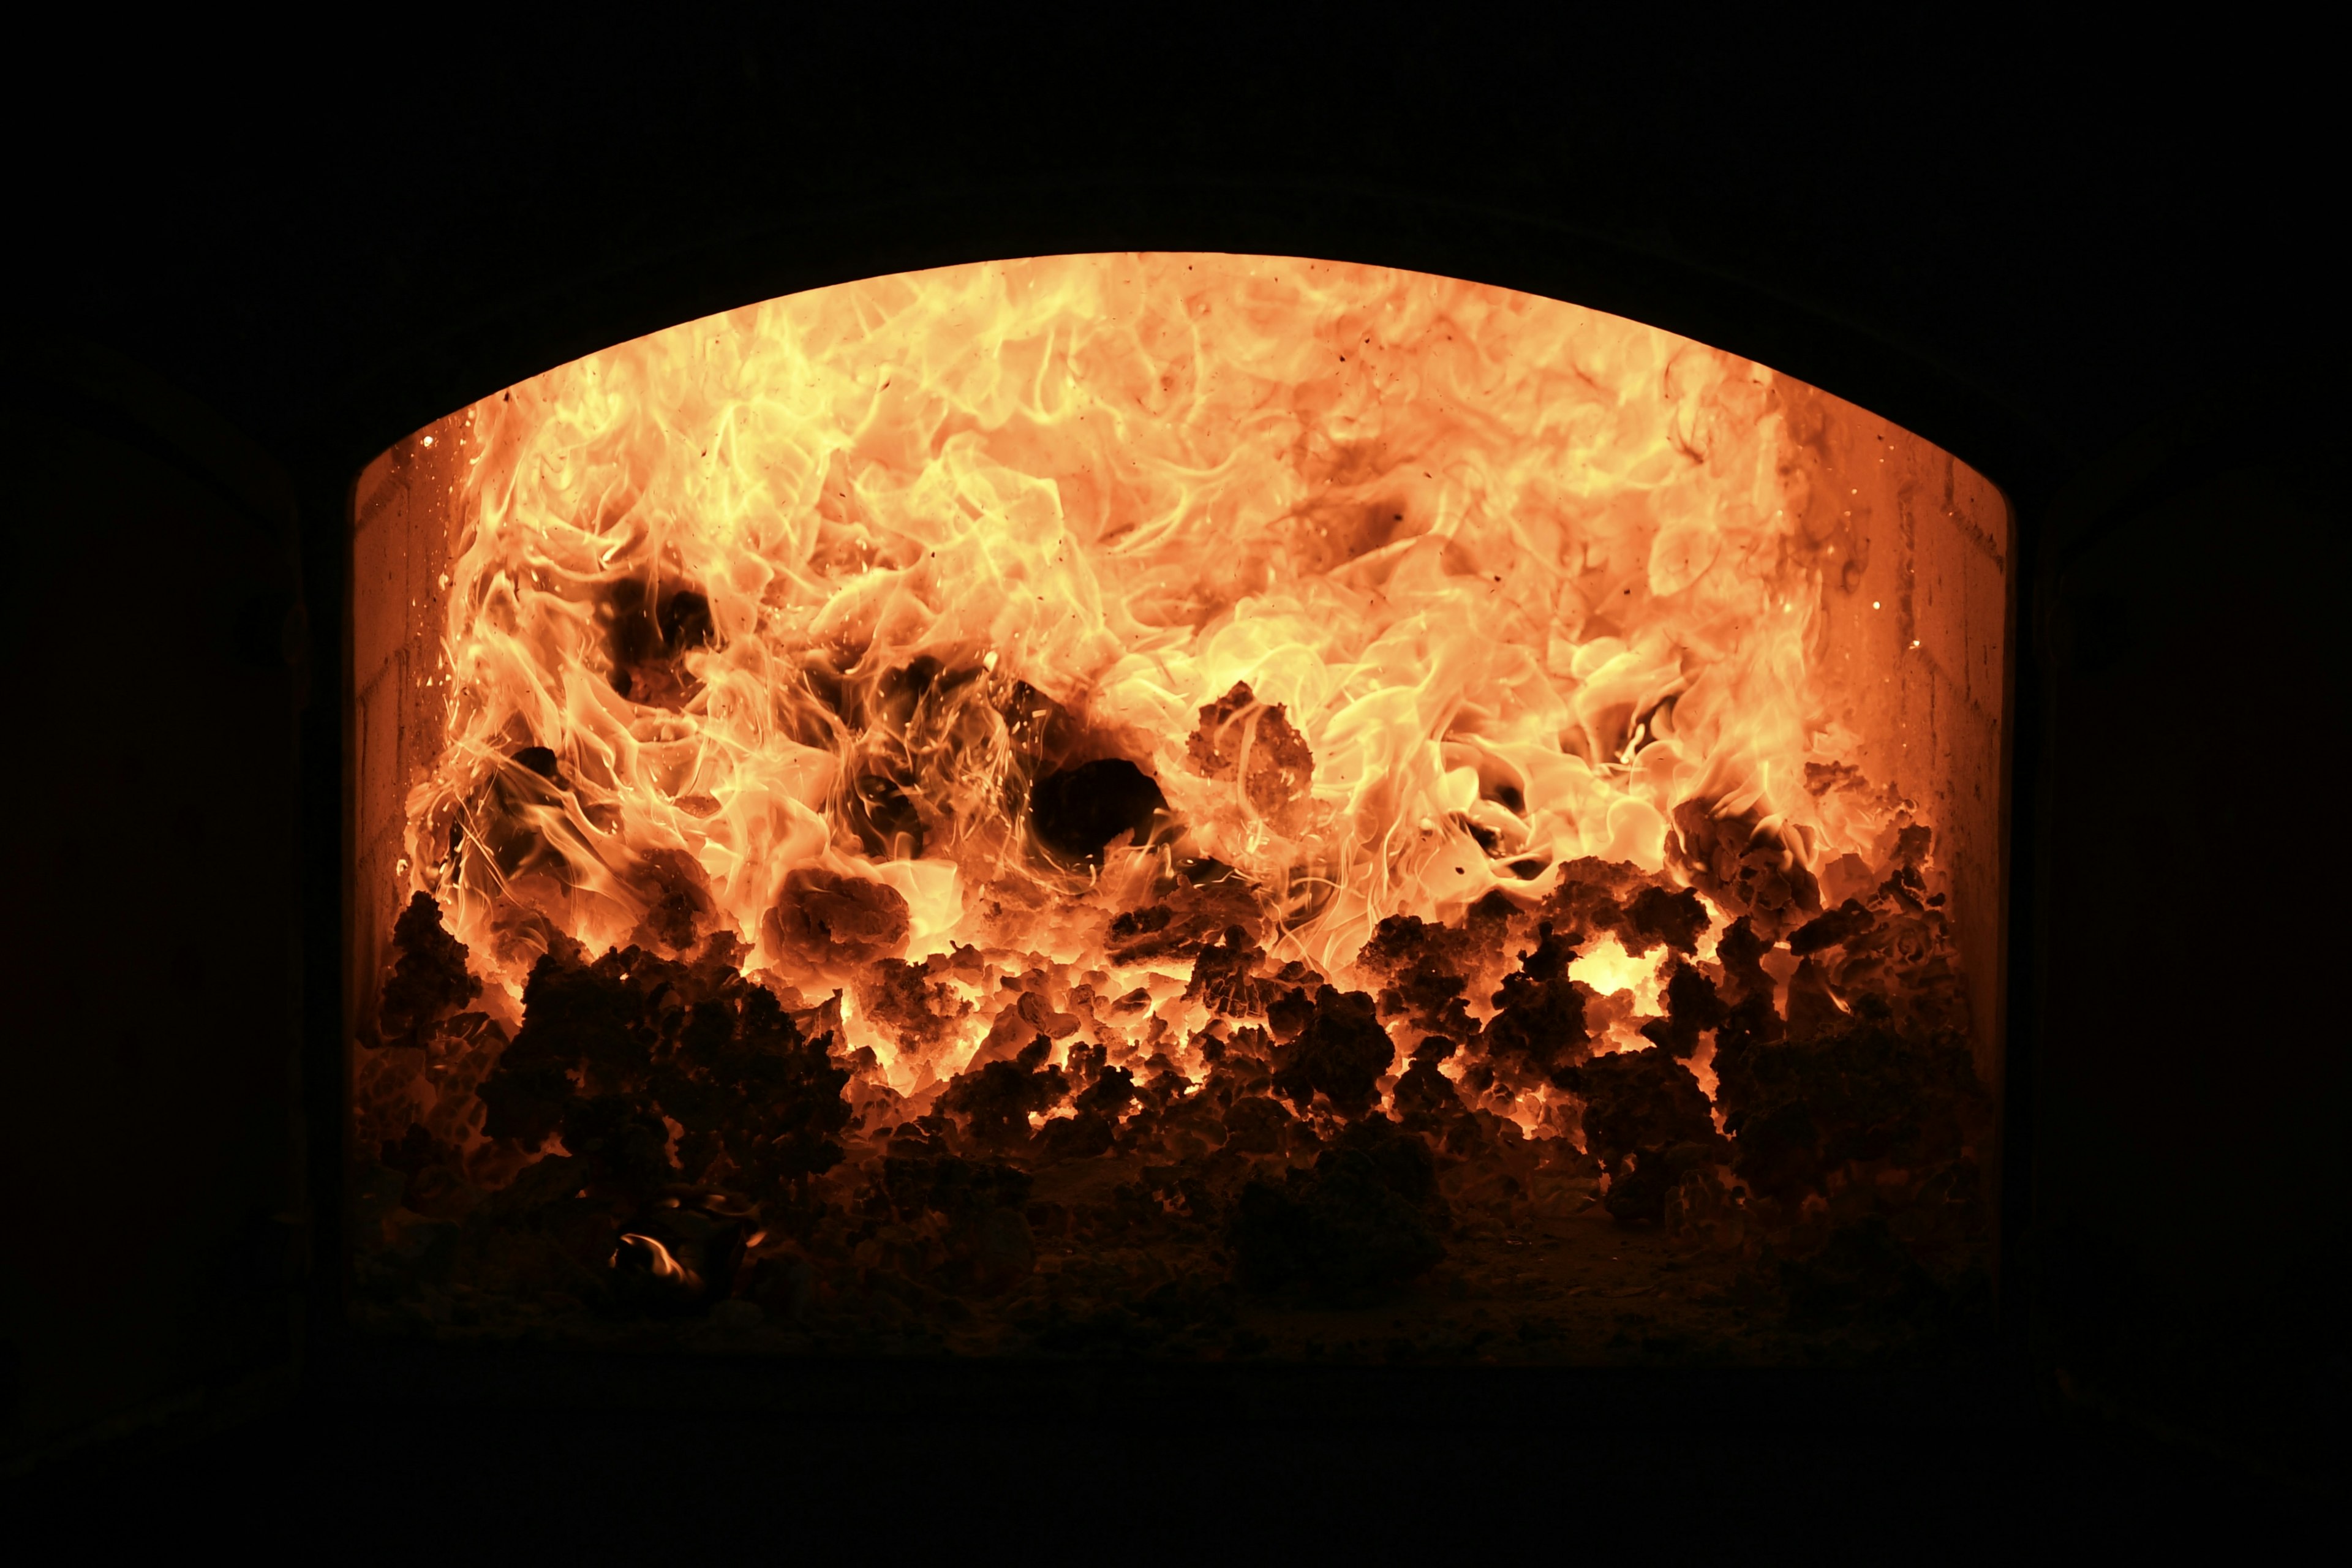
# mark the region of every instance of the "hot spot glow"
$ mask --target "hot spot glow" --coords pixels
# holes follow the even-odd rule
[[[1569,976],[1588,985],[1603,997],[1621,992],[1630,992],[1639,1013],[1654,1016],[1661,1011],[1659,972],[1667,952],[1656,947],[1642,956],[1631,953],[1612,936],[1594,941],[1568,968]]]

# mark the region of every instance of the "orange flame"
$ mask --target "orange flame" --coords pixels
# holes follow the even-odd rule
[[[1181,865],[1229,867],[1263,907],[1269,949],[1340,975],[1383,916],[1443,917],[1494,889],[1528,889],[1559,862],[1591,855],[1661,871],[1677,804],[1748,814],[1811,866],[1872,847],[1886,809],[1861,789],[1807,790],[1806,765],[1846,759],[1811,657],[1820,584],[1793,544],[1795,460],[1770,371],[1645,325],[1492,287],[1374,268],[1270,258],[1076,256],[945,268],[819,289],[657,332],[548,373],[471,409],[448,575],[446,749],[409,798],[408,876],[512,996],[534,956],[560,939],[686,949],[723,931],[784,983],[845,988],[843,1026],[902,1089],[957,1070],[1009,1005],[985,965],[933,971],[965,1014],[931,1060],[857,998],[853,972],[873,957],[1018,953],[1087,967],[1092,996],[1145,995],[1132,1018],[1181,1039],[1208,1016],[1165,963],[1121,970],[1102,952],[1102,923]],[[1165,802],[1082,857],[1043,847],[1024,815],[1045,752],[1061,767],[1125,758]],[[1580,958],[1577,977],[1654,1013],[1658,965],[1604,942]]]
[[[659,1279],[684,1282],[689,1279],[689,1273],[658,1239],[638,1233],[623,1233],[611,1260],[613,1266],[618,1267],[622,1248],[636,1248],[646,1255],[652,1277]]]

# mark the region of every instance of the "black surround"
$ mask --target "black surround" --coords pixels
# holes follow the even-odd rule
[[[304,1192],[278,1226],[213,1216],[300,1300],[297,1330],[267,1289],[251,1310],[278,1325],[151,1390],[164,1427],[287,1370],[314,1390],[355,1373],[340,1337],[343,732],[336,703],[349,487],[376,450],[468,399],[609,342],[724,307],[858,276],[994,257],[1149,247],[1324,256],[1453,274],[1613,310],[1758,359],[1907,425],[2000,483],[2019,516],[2001,1355],[1969,1385],[1910,1391],[1936,1409],[2084,1412],[2288,1478],[2325,1470],[2312,1438],[2348,1375],[2326,1309],[2346,1237],[2341,1026],[2327,884],[2343,736],[2341,387],[2329,362],[2337,324],[2289,84],[2263,116],[2184,109],[2186,88],[2254,68],[2214,49],[2166,68],[2116,68],[2102,42],[1966,37],[1918,23],[1863,56],[1790,36],[1639,37],[1590,26],[1444,36],[1256,20],[1219,44],[1089,40],[1083,28],[951,37],[793,22],[633,40],[550,39],[543,26],[452,34],[289,72],[161,57],[89,84],[81,102],[155,133],[77,145],[24,172],[35,240],[12,316],[15,411],[163,465],[280,541],[282,563],[223,592],[222,659],[283,669],[299,718],[299,811],[252,826],[299,868]],[[1219,1396],[1222,1413],[1303,1398],[1337,1420],[1371,1401],[1469,1420],[1485,1393],[1400,1385]],[[1799,1378],[1770,1394],[1843,1422],[1878,1395]],[[1637,1420],[1652,1396],[1587,1381],[1570,1393]],[[499,1373],[513,1401],[554,1399],[536,1368]],[[1013,1394],[992,1384],[961,1393],[956,1421]],[[398,1374],[472,1388],[467,1373],[415,1366]],[[1754,1390],[1703,1396],[1736,1423]],[[23,644],[20,668],[51,668],[49,644]],[[1096,1381],[1071,1405],[1101,1417]]]

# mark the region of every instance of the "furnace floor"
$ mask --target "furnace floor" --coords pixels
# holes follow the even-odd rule
[[[1824,1323],[1793,1318],[1769,1251],[1615,1223],[1601,1206],[1590,1178],[1544,1173],[1509,1220],[1475,1215],[1460,1220],[1441,1264],[1412,1284],[1346,1301],[1247,1293],[1229,1282],[1230,1263],[1210,1242],[1166,1236],[1135,1247],[1040,1236],[1033,1274],[1002,1295],[976,1300],[933,1291],[885,1267],[835,1271],[796,1305],[732,1300],[689,1320],[624,1320],[591,1311],[567,1298],[526,1300],[458,1285],[411,1287],[394,1300],[362,1300],[353,1316],[361,1331],[454,1343],[565,1345],[593,1350],[803,1356],[1098,1357],[1294,1363],[1755,1365],[1856,1364],[1934,1353],[1976,1327],[1948,1312],[1847,1311]],[[1122,1162],[1098,1162],[1088,1182],[1114,1175]],[[1051,1197],[1062,1184],[1040,1181],[1040,1196]]]

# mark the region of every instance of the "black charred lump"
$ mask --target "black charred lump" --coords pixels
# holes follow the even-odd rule
[[[1718,944],[1717,958],[1724,971],[1727,999],[1735,1003],[1751,996],[1760,996],[1769,1005],[1774,987],[1770,975],[1760,967],[1760,960],[1773,946],[1760,936],[1748,918],[1743,916],[1731,923]]]
[[[1559,869],[1555,885],[1543,900],[1538,913],[1561,931],[1616,931],[1623,918],[1622,899],[1634,896],[1650,882],[1647,875],[1632,863],[1605,861],[1589,857],[1563,863]]]
[[[708,891],[708,878],[693,857],[681,849],[655,849],[645,854],[632,879],[649,902],[637,935],[639,942],[653,941],[680,952],[694,946],[712,906]]]
[[[1173,917],[1173,911],[1164,903],[1120,913],[1109,923],[1109,934],[1113,944],[1128,943],[1166,929]]]
[[[1293,986],[1270,998],[1265,1005],[1268,1029],[1273,1037],[1282,1040],[1295,1039],[1313,1019],[1315,1005],[1303,986]]]
[[[1587,990],[1568,977],[1566,971],[1576,952],[1573,941],[1557,934],[1548,921],[1537,926],[1538,946],[1521,956],[1517,971],[1507,976],[1491,1000],[1498,1011],[1485,1027],[1484,1037],[1488,1053],[1498,1059],[1520,1063],[1555,1077],[1584,1056],[1591,1043],[1584,1013]]]
[[[456,1158],[456,1152],[439,1141],[422,1124],[412,1123],[399,1141],[384,1141],[381,1145],[380,1163],[384,1166],[411,1176],[430,1166],[449,1163]]]
[[[1717,1143],[1707,1098],[1688,1068],[1662,1050],[1650,1048],[1600,1057],[1560,1074],[1560,1083],[1585,1101],[1582,1121],[1588,1151],[1614,1171],[1626,1155],[1645,1149],[1663,1149],[1679,1143]]]
[[[1097,1157],[1112,1150],[1116,1130],[1100,1110],[1090,1107],[1071,1117],[1048,1119],[1036,1131],[1033,1143],[1035,1162],[1041,1165]]]
[[[1282,1149],[1295,1121],[1277,1100],[1259,1093],[1237,1097],[1226,1110],[1224,1120],[1227,1131],[1226,1147],[1236,1153],[1275,1153]]]
[[[1431,1153],[1420,1139],[1377,1117],[1357,1123],[1318,1156],[1313,1172],[1292,1170],[1280,1186],[1259,1178],[1244,1186],[1232,1212],[1227,1232],[1241,1281],[1254,1289],[1275,1290],[1297,1285],[1320,1297],[1343,1297],[1402,1283],[1425,1272],[1445,1256],[1440,1234],[1448,1222]]]
[[[1916,1172],[1959,1162],[1990,1121],[1990,1107],[1962,1038],[1956,1033],[1923,1038],[1864,1021],[1823,1037],[1748,1046],[1717,1057],[1719,1103],[1737,1139],[1738,1171],[1759,1192],[1788,1201],[1824,1187],[1828,1172],[1853,1162],[1877,1163]]]
[[[1623,943],[1633,952],[1643,952],[1661,942],[1678,953],[1695,953],[1698,937],[1706,930],[1709,921],[1704,904],[1696,891],[1687,888],[1674,892],[1651,885],[1625,902],[1620,931],[1632,939]]]
[[[1361,1117],[1374,1100],[1379,1079],[1394,1060],[1395,1047],[1379,1020],[1373,997],[1362,992],[1341,993],[1327,984],[1317,991],[1312,1016],[1293,1043],[1279,1049],[1272,1081],[1277,1093],[1303,1107],[1319,1091],[1342,1116]]]
[[[1237,923],[1252,935],[1263,928],[1265,913],[1258,889],[1243,878],[1230,877],[1196,884],[1180,876],[1162,879],[1157,889],[1153,905],[1119,915],[1108,923],[1108,955],[1115,964],[1129,965],[1180,955],[1193,957],[1203,943],[1213,942]]]
[[[1726,1157],[1722,1138],[1714,1128],[1708,1100],[1688,1068],[1660,1048],[1600,1057],[1562,1075],[1563,1084],[1584,1100],[1583,1124],[1588,1152],[1601,1161],[1611,1174],[1611,1186],[1603,1205],[1619,1223],[1655,1225],[1662,1219],[1667,1197],[1688,1172],[1714,1165]]]
[[[1671,889],[1659,886],[1636,865],[1584,858],[1562,865],[1556,887],[1546,896],[1539,912],[1559,929],[1612,932],[1629,952],[1641,954],[1662,942],[1675,952],[1689,955],[1710,921],[1704,903],[1693,889]]]
[[[1720,1149],[1710,1144],[1683,1142],[1629,1152],[1619,1163],[1601,1205],[1619,1224],[1656,1226],[1663,1222],[1668,1199],[1687,1173],[1717,1165],[1722,1158]]]
[[[1810,1258],[1782,1259],[1778,1271],[1791,1326],[1803,1330],[1836,1326],[1882,1329],[1895,1325],[1932,1331],[1951,1308],[1951,1296],[1895,1237],[1885,1216],[1873,1214],[1834,1231],[1824,1247]]]
[[[1833,1031],[1844,1023],[1847,1014],[1822,956],[1805,956],[1787,984],[1785,1010],[1789,1034],[1801,1037]],[[1855,1000],[1881,1018],[1888,1016],[1881,998],[1867,990],[1858,993]]]
[[[881,1185],[889,1205],[901,1217],[913,1218],[927,1211],[954,1217],[991,1209],[1024,1210],[1033,1184],[1027,1175],[1011,1164],[997,1160],[969,1160],[948,1154],[892,1154],[885,1159]]]
[[[938,976],[948,967],[936,957],[919,964],[889,958],[876,959],[862,977],[856,992],[861,1013],[887,1030],[903,1049],[929,1050],[941,1045],[955,1021],[972,1011],[970,1003],[959,997],[950,986]]]
[[[382,1165],[408,1177],[401,1190],[401,1205],[417,1214],[442,1219],[462,1218],[478,1194],[465,1178],[461,1151],[437,1139],[422,1124],[411,1123],[399,1140],[385,1140],[380,1144]]]
[[[903,896],[887,884],[812,867],[794,869],[786,876],[776,904],[764,917],[762,931],[776,950],[837,967],[867,964],[877,958],[895,955],[905,944],[910,927],[910,913]]]
[[[1442,1037],[1430,1037],[1414,1051],[1411,1066],[1396,1085],[1392,1098],[1397,1111],[1411,1126],[1420,1126],[1454,1118],[1464,1110],[1457,1089],[1440,1069],[1440,1065],[1455,1052],[1455,1042]]]
[[[543,1038],[519,1051],[511,1043],[478,1091],[485,1109],[483,1130],[488,1137],[525,1150],[537,1149],[561,1126],[574,1088],[563,1058],[545,1049]]]
[[[1849,899],[1837,908],[1812,920],[1794,932],[1788,942],[1791,952],[1801,956],[1810,955],[1843,943],[1874,929],[1877,918],[1856,900]]]
[[[1067,1097],[1070,1086],[1060,1068],[1045,1064],[1051,1050],[1051,1039],[1040,1033],[1014,1061],[995,1061],[953,1078],[939,1096],[938,1110],[961,1121],[971,1142],[983,1148],[1010,1149],[1028,1142],[1031,1132],[1028,1116],[1052,1109]]]
[[[1761,930],[1775,935],[1821,911],[1819,885],[1805,863],[1803,836],[1780,819],[1759,816],[1755,809],[1717,817],[1711,803],[1688,798],[1673,808],[1674,829],[1665,837],[1668,858],[1720,906],[1752,919]]]
[[[1696,1049],[1701,1032],[1721,1026],[1729,1015],[1714,985],[1703,973],[1676,958],[1669,961],[1667,983],[1664,993],[1668,1016],[1644,1025],[1641,1033],[1677,1058],[1689,1058]]]
[[[1131,1070],[1124,1067],[1108,1067],[1100,1069],[1092,1081],[1073,1101],[1074,1108],[1083,1114],[1090,1111],[1112,1119],[1119,1118],[1139,1098]]]
[[[1054,856],[1072,862],[1098,857],[1113,841],[1130,834],[1139,844],[1149,837],[1156,818],[1166,812],[1167,802],[1158,784],[1129,760],[1108,757],[1045,775],[1033,786],[1030,803],[1032,829],[1040,844]]]
[[[1359,963],[1378,972],[1394,976],[1411,971],[1450,975],[1469,975],[1488,962],[1503,942],[1516,906],[1501,892],[1490,891],[1465,910],[1460,926],[1447,926],[1404,915],[1384,918],[1359,956]]]
[[[1198,725],[1186,744],[1189,766],[1206,779],[1239,781],[1249,802],[1263,816],[1277,819],[1310,791],[1315,762],[1302,734],[1288,721],[1284,705],[1262,703],[1246,683],[1236,683],[1223,697],[1198,710]]]
[[[1236,925],[1226,928],[1222,943],[1204,944],[1198,953],[1191,981],[1184,994],[1187,1000],[1204,999],[1213,1010],[1228,1017],[1246,1017],[1265,1015],[1275,987],[1255,976],[1256,970],[1265,956],[1263,949],[1250,940],[1244,929]]]
[[[1736,1168],[1740,1178],[1759,1194],[1792,1204],[1824,1184],[1822,1131],[1801,1101],[1789,1101],[1737,1119],[1727,1116],[1727,1124],[1736,1135]]]
[[[395,923],[391,942],[398,956],[382,993],[379,1016],[382,1037],[387,1045],[422,1045],[432,1026],[481,994],[481,984],[467,972],[467,949],[443,928],[439,905],[429,894],[416,892]]]
[[[635,1196],[652,1194],[674,1181],[677,1174],[667,1152],[668,1131],[656,1108],[637,1097],[615,1093],[573,1100],[566,1106],[562,1127],[565,1147],[584,1163],[594,1184],[609,1192]]]
[[[542,956],[526,985],[524,1025],[478,1090],[487,1110],[485,1133],[530,1150],[560,1127],[579,1167],[620,1195],[642,1196],[667,1184],[719,1180],[757,1198],[790,1206],[811,1177],[838,1163],[851,1109],[841,1095],[849,1073],[830,1060],[830,1036],[807,1038],[770,992],[740,974],[735,944],[717,938],[694,963],[666,960],[632,946],[588,963],[574,944]],[[664,1117],[681,1124],[673,1144]]]
[[[1433,924],[1409,915],[1384,918],[1359,955],[1359,963],[1388,979],[1400,1002],[1421,1029],[1441,1032],[1459,1040],[1469,1040],[1478,1029],[1462,1003],[1469,975],[1476,973],[1500,947],[1507,929],[1508,903],[1494,893],[1473,907],[1460,929]]]

